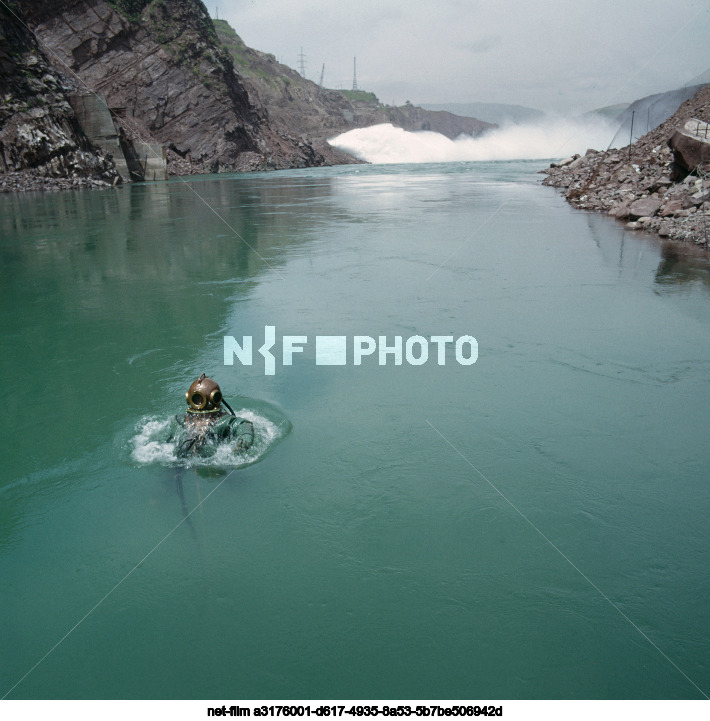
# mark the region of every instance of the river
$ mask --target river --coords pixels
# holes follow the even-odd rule
[[[706,256],[625,229],[610,218],[573,211],[555,191],[540,186],[537,161],[339,167],[263,174],[206,176],[92,191],[0,196],[1,336],[3,472],[0,481],[0,698],[431,699],[695,699],[710,693],[710,497],[707,437],[710,423],[710,267]],[[185,390],[202,371],[217,380],[232,408],[255,421],[258,442],[246,457],[223,452],[218,461],[180,468],[155,433],[185,407]],[[225,351],[225,337],[254,340],[251,366]],[[347,351],[341,366],[315,346],[321,336],[336,336]],[[273,327],[275,367],[271,375],[260,348]],[[295,349],[289,366],[281,356],[288,343]]]

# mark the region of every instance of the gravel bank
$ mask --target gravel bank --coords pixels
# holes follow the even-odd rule
[[[689,173],[669,146],[668,140],[691,119],[710,123],[710,86],[705,86],[691,99],[685,102],[672,117],[628,147],[603,151],[588,150],[585,155],[568,158],[541,172],[548,174],[542,184],[560,188],[573,206],[580,209],[607,213],[624,222],[627,228],[658,232],[661,237],[706,245],[710,240],[710,177],[707,164]]]

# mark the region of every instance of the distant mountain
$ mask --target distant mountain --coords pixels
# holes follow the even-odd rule
[[[621,103],[618,104],[607,106],[584,113],[584,117],[600,116],[612,122],[616,121],[629,106],[629,103]]]
[[[616,119],[619,127],[611,143],[612,147],[622,147],[627,145],[632,137],[634,141],[657,127],[673,115],[684,102],[695,96],[704,84],[683,87],[670,91],[652,95],[636,100],[623,110]]]
[[[458,115],[472,117],[497,125],[504,125],[508,123],[520,124],[537,120],[545,116],[542,111],[524,106],[516,105],[478,102],[468,103],[422,104],[421,107],[429,110],[446,111]]]
[[[692,79],[686,84],[689,86],[694,86],[701,85],[710,84],[710,68],[705,71],[699,75]]]

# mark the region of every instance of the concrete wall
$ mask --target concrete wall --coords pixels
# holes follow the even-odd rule
[[[132,148],[132,155],[140,170],[143,180],[147,181],[168,180],[167,168],[166,149],[162,144],[138,142],[131,142]]]
[[[167,164],[165,147],[159,144],[130,141],[119,137],[109,108],[104,97],[96,94],[77,94],[69,96],[70,102],[85,133],[92,143],[113,156],[116,167],[124,182],[141,181],[167,180]]]
[[[129,182],[131,179],[127,163],[119,141],[118,135],[105,98],[95,94],[76,94],[69,96],[69,100],[85,133],[91,142],[102,150],[112,155],[116,168],[124,182]]]

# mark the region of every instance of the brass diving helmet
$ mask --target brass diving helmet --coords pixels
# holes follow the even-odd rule
[[[218,409],[222,400],[222,394],[219,385],[213,380],[209,378],[203,373],[199,378],[192,383],[186,394],[187,403],[190,409],[194,411],[213,411]]]

